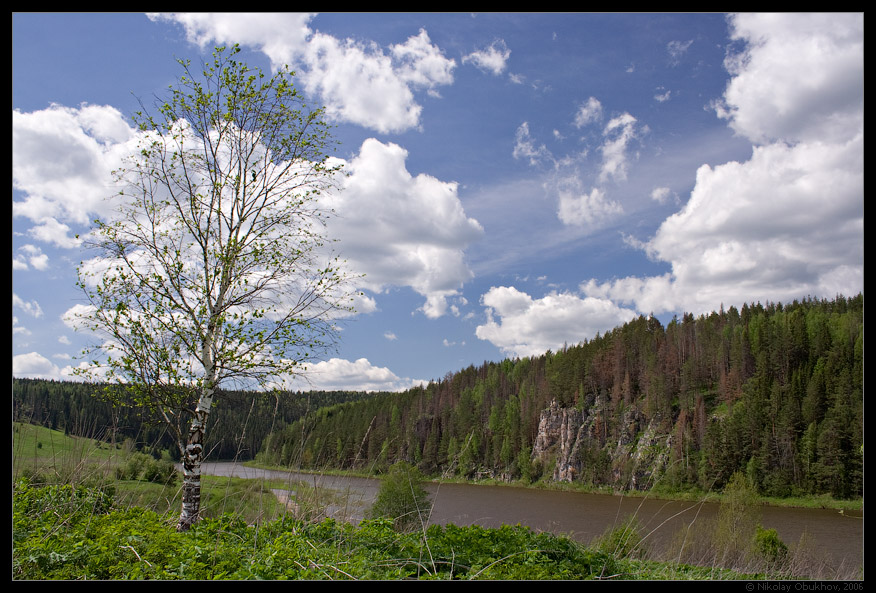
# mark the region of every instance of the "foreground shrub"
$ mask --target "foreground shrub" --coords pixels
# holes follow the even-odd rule
[[[759,525],[756,529],[754,540],[754,547],[757,554],[770,565],[775,565],[785,560],[788,555],[788,547],[780,538],[776,529],[766,529]]]
[[[456,578],[501,579],[583,579],[604,577],[612,574],[617,570],[612,556],[588,550],[578,543],[567,538],[545,533],[534,532],[527,527],[506,525],[493,529],[477,526],[459,527],[454,525],[440,526],[433,525],[427,529],[428,549],[433,565],[443,574]]]
[[[402,461],[391,466],[385,476],[381,478],[380,488],[370,513],[371,518],[386,518],[391,519],[396,530],[403,531],[411,531],[421,529],[428,519],[431,509],[428,494],[423,486],[423,476],[416,467]]]
[[[314,524],[284,517],[257,526],[229,514],[199,522],[187,533],[176,532],[174,517],[138,508],[117,509],[106,492],[66,486],[36,487],[21,479],[14,487],[13,522],[13,579],[348,579],[560,579],[598,578],[616,569],[610,556],[590,551],[569,539],[510,525],[498,529],[433,525],[421,532],[405,533],[395,530],[391,519],[368,520],[356,526],[328,519]]]
[[[143,453],[135,452],[130,455],[125,463],[116,468],[116,478],[120,480],[141,480],[153,483],[168,485],[174,485],[178,478],[178,472],[173,462],[168,459],[156,459],[149,455]]]
[[[138,507],[118,508],[109,489],[36,485],[24,478],[13,484],[12,579],[120,580],[125,579],[193,580],[296,579],[305,580],[500,579],[530,580],[613,579],[738,579],[752,576],[710,567],[652,563],[635,558],[637,526],[633,521],[607,533],[598,545],[588,548],[568,538],[534,531],[521,525],[495,528],[430,525],[424,530],[405,532],[397,530],[391,518],[368,519],[357,526],[328,519],[311,523],[285,515],[276,520],[251,524],[238,515],[228,514],[200,520],[188,533],[176,532],[176,513],[161,514]],[[757,545],[762,554],[779,560],[784,546],[772,530],[760,530]]]

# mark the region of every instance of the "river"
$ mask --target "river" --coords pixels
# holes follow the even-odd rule
[[[437,524],[476,525],[495,528],[504,524],[523,524],[535,530],[566,534],[581,542],[587,543],[634,514],[643,534],[655,549],[666,549],[683,527],[702,525],[716,517],[718,504],[547,490],[520,487],[446,483],[425,483],[434,505],[430,521]],[[807,549],[811,549],[818,559],[842,574],[853,574],[863,563],[863,512],[841,513],[835,510],[762,506],[760,523],[766,528],[775,528],[783,542],[791,546],[797,545],[805,534]],[[328,514],[340,520],[358,522],[370,507],[379,489],[379,479],[347,477],[257,469],[230,462],[204,463],[203,472],[209,475],[255,478],[267,477],[288,480],[292,490],[296,481],[303,481],[312,486],[346,494],[346,502],[330,509]]]

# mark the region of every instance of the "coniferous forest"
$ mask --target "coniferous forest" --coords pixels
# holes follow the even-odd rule
[[[225,393],[211,419],[209,459],[251,459],[295,469],[350,469],[380,473],[401,460],[415,465],[426,475],[469,479],[490,478],[508,481],[561,480],[622,489],[645,489],[658,485],[670,489],[722,490],[735,472],[742,471],[764,496],[827,494],[843,499],[863,496],[863,294],[831,300],[806,299],[789,303],[748,304],[696,317],[688,313],[664,325],[656,318],[642,316],[604,334],[544,355],[485,363],[447,374],[443,379],[399,393]],[[94,396],[100,387],[88,384],[13,379],[14,418],[97,438],[130,438],[152,447],[172,448],[171,441],[163,442],[161,429],[134,410],[114,408]]]

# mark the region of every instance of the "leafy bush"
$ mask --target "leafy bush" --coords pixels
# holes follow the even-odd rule
[[[116,478],[122,480],[141,480],[159,484],[170,485],[174,484],[179,476],[174,463],[167,459],[158,460],[147,454],[136,452],[131,453],[124,464],[116,468]]]
[[[175,466],[171,461],[163,460],[150,459],[144,466],[142,475],[144,480],[155,483],[167,485],[173,484],[177,481],[178,473]]]
[[[427,531],[428,549],[432,563],[444,578],[493,579],[585,579],[613,573],[616,569],[613,559],[607,555],[588,550],[581,545],[567,538],[535,532],[526,527],[506,525],[495,529],[486,528],[474,525],[463,527],[452,525],[430,526]]]
[[[395,528],[400,531],[408,531],[422,528],[430,514],[431,506],[428,498],[428,494],[422,486],[423,476],[416,468],[405,462],[398,462],[389,468],[388,472],[382,479],[379,491],[371,510],[371,518],[387,518],[392,520]]]
[[[782,561],[788,556],[788,547],[779,537],[776,529],[766,529],[758,525],[755,532],[754,545],[755,550],[762,559],[773,565]]]

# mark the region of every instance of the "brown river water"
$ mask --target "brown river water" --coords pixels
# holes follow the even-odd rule
[[[504,524],[522,524],[535,530],[563,534],[587,544],[631,515],[636,517],[640,530],[653,549],[665,549],[684,526],[706,525],[717,514],[718,504],[545,490],[507,486],[492,486],[468,484],[426,483],[434,507],[429,521],[436,524],[477,525],[496,528]],[[762,506],[760,519],[763,527],[776,529],[782,541],[793,547],[804,538],[816,557],[841,574],[854,574],[863,564],[863,512],[841,513],[835,510]],[[347,495],[345,505],[330,508],[327,513],[340,520],[358,522],[368,510],[378,491],[379,483],[376,479],[332,476],[257,469],[230,462],[204,463],[203,472],[209,475],[251,478],[269,477],[289,480],[290,488],[294,490],[296,481]]]

